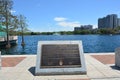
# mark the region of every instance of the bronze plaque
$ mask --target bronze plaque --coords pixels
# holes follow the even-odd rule
[[[56,44],[44,44],[43,46],[42,44],[42,49],[40,50],[42,50],[41,54],[42,52],[41,57],[41,68],[69,68],[73,67],[71,68],[76,67],[80,67],[81,65],[80,59],[79,50],[78,44],[58,44],[60,45]]]

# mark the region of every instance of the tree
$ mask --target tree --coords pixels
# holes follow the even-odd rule
[[[15,34],[17,31],[19,26],[19,22],[17,16],[11,16],[9,27],[10,36],[11,35],[15,35]]]
[[[12,0],[0,0],[0,20],[3,24],[4,25],[6,26],[7,39],[7,43],[6,47],[9,48],[10,48],[9,35],[9,27],[12,14],[11,13],[13,2]]]
[[[108,28],[104,28],[99,30],[100,32],[100,34],[114,34],[114,32],[115,34],[114,29]]]
[[[29,31],[27,28],[28,24],[27,26],[26,19],[26,17],[22,15],[20,15],[16,18],[18,19],[19,28],[21,32],[22,38],[22,40],[21,45],[24,46],[25,45],[24,38],[24,33],[25,31]]]

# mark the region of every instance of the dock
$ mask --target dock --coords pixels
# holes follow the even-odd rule
[[[9,36],[10,45],[11,44],[17,44],[18,36]],[[0,46],[2,46],[6,45],[7,37],[6,36],[4,37],[0,37]]]

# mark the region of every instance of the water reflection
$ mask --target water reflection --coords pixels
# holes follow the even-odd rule
[[[3,54],[6,55],[12,55],[10,54],[14,55],[17,55],[22,54],[20,55],[25,54],[27,54],[25,50],[25,46],[13,45],[15,46],[13,46],[10,48],[1,47],[0,49],[2,53],[3,56]]]

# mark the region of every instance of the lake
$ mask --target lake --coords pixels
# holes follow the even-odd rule
[[[22,47],[21,44],[21,36],[18,37],[18,44],[9,49],[0,49],[1,50],[3,55],[17,55],[15,54],[20,55],[27,54],[31,55],[32,54],[36,54],[37,52],[37,45],[38,41],[44,41],[48,40],[46,41],[53,40],[82,40],[83,44],[83,48],[85,53],[93,53],[108,52],[114,52],[117,47],[120,47],[120,35],[111,35],[113,36],[109,35],[36,35],[34,36],[24,36],[25,42],[26,43],[25,47]]]

